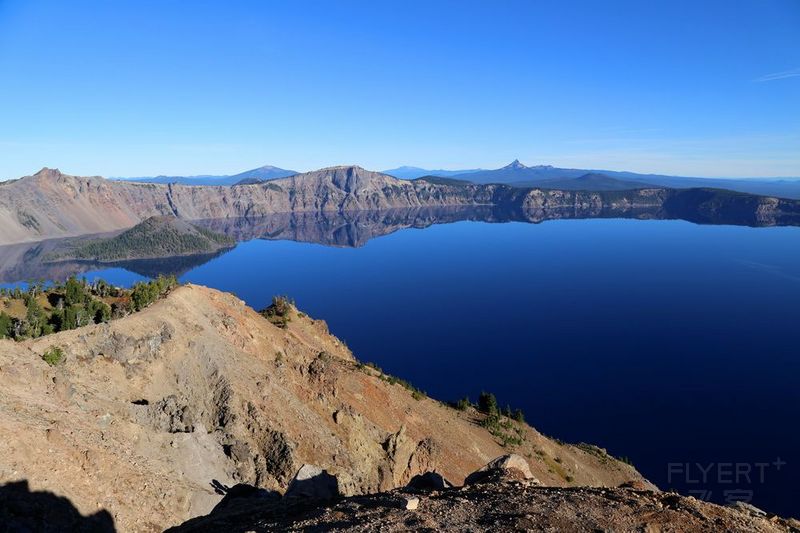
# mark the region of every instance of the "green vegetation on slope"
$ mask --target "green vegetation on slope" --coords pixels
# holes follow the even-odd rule
[[[21,340],[40,337],[52,333],[104,322],[143,309],[178,285],[177,279],[173,276],[167,277],[160,276],[152,281],[136,283],[130,290],[114,287],[101,279],[90,284],[73,276],[63,283],[45,287],[40,283],[33,283],[24,291],[20,288],[0,289],[0,337]]]
[[[516,445],[521,445],[524,439],[524,431],[521,426],[514,426],[513,421],[517,421],[520,425],[524,423],[524,413],[519,409],[512,411],[511,407],[507,406],[503,412],[499,407],[496,398],[493,393],[482,392],[478,401],[477,409],[487,415],[480,423],[485,428],[494,436],[500,440],[501,444],[505,447]]]
[[[472,407],[486,416],[479,423],[499,440],[501,445],[505,447],[522,445],[525,433],[523,427],[525,420],[524,412],[520,409],[513,410],[508,404],[504,410],[500,408],[494,394],[486,392],[481,392],[477,404],[473,405],[467,396],[448,405],[460,411],[466,411]]]
[[[358,362],[356,366],[358,369],[371,375],[375,375],[366,369],[371,369],[377,373],[377,377],[381,380],[392,385],[398,384],[410,392],[413,399],[420,400],[427,397],[426,392],[416,387],[408,381],[398,377],[387,374],[377,365],[371,362],[363,363]]]
[[[294,302],[283,296],[274,296],[270,305],[259,313],[273,324],[283,329],[286,328],[291,320],[291,312],[294,307]]]
[[[91,259],[101,261],[114,261],[118,260],[189,255],[214,252],[222,248],[232,246],[236,242],[228,237],[193,225],[174,217],[162,216],[151,217],[130,229],[112,238],[96,240],[76,247],[65,255],[75,259]]]

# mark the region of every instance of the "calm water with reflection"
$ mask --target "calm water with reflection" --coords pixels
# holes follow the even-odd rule
[[[545,433],[567,441],[586,441],[606,447],[613,455],[626,456],[661,488],[710,491],[711,499],[724,502],[728,490],[752,491],[754,504],[787,514],[799,514],[800,433],[797,424],[800,401],[800,229],[696,225],[684,221],[595,219],[550,221],[541,224],[462,221],[402,231],[385,223],[386,231],[333,227],[318,231],[326,245],[282,240],[251,240],[227,253],[175,266],[168,262],[87,271],[87,278],[99,276],[124,285],[160,270],[181,272],[181,280],[233,291],[255,308],[264,307],[274,294],[288,294],[310,315],[325,319],[361,360],[373,361],[391,373],[406,378],[438,399],[476,398],[481,390],[495,391],[501,403],[523,408],[530,423]],[[287,229],[239,235],[315,240],[295,222]],[[748,477],[729,475],[730,467],[720,463],[746,463],[752,469]],[[756,463],[771,463],[779,459],[784,465],[763,467],[763,484]],[[695,463],[710,469],[706,483]],[[691,463],[674,467],[669,479],[668,463]]]

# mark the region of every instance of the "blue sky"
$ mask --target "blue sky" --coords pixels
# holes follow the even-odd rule
[[[406,164],[432,168],[496,168],[517,157],[525,163],[708,176],[800,176],[800,4],[797,0],[541,1],[421,1],[149,2],[0,0],[0,178],[18,177],[48,166],[81,175],[130,176],[165,174],[233,173],[267,163],[302,171],[335,164],[356,163],[375,170]]]

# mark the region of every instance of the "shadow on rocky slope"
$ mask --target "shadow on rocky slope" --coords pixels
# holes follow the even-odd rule
[[[467,477],[463,487],[453,487],[434,471],[416,477],[404,488],[374,494],[345,497],[328,490],[335,477],[307,464],[300,470],[283,498],[243,485],[232,488],[211,514],[193,519],[167,531],[171,533],[189,533],[211,531],[405,531],[414,530],[437,531],[611,531],[761,532],[797,532],[798,521],[768,514],[752,506],[740,503],[729,507],[723,507],[691,498],[650,489],[643,483],[624,483],[617,488],[601,487],[544,487],[532,474],[525,457],[509,454],[497,458]],[[301,494],[292,494],[292,488],[300,479],[306,486]]]
[[[27,481],[23,480],[0,485],[0,529],[4,532],[93,532],[103,533],[116,531],[113,518],[107,510],[101,510],[90,516],[83,516],[68,499],[47,491],[31,491]]]

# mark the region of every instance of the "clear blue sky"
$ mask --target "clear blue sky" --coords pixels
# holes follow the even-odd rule
[[[128,175],[231,173],[266,164],[301,170],[351,162],[379,170],[405,164],[434,168],[498,167],[517,157],[525,163],[711,176],[800,176],[800,0],[465,1],[287,1],[283,2],[81,1],[0,0],[0,178],[19,177],[49,165],[73,174]]]

